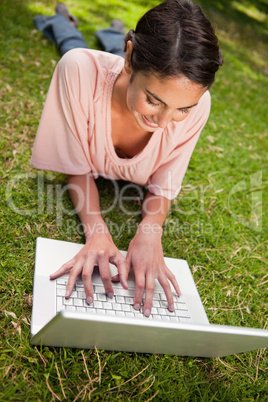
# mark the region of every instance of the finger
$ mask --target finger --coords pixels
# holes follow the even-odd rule
[[[166,267],[166,271],[165,272],[166,276],[172,284],[178,296],[181,296],[182,294],[179,286],[176,279],[175,275]]]
[[[154,292],[155,284],[154,280],[154,276],[150,275],[147,275],[146,278],[145,300],[144,307],[144,315],[147,317],[149,317],[151,313],[152,303]]]
[[[69,298],[73,290],[76,280],[78,276],[81,272],[83,267],[84,258],[80,258],[70,271],[70,272],[66,288],[65,298]]]
[[[73,266],[75,264],[75,260],[73,259],[71,259],[71,260],[61,266],[57,271],[50,275],[50,279],[52,280],[56,279],[62,275],[70,271],[70,270]]]
[[[86,253],[84,263],[82,276],[84,287],[86,297],[86,301],[89,305],[93,302],[94,298],[93,292],[92,281],[92,275],[94,268],[94,258],[90,253]]]
[[[117,275],[116,275],[111,278],[112,282],[120,282],[120,278],[118,273]]]
[[[158,280],[164,291],[167,299],[167,302],[169,311],[173,312],[174,310],[174,303],[173,296],[170,284],[167,278],[163,272],[163,275],[159,276]]]
[[[141,273],[136,273],[134,270],[135,276],[135,283],[136,281],[135,289],[134,304],[134,308],[135,310],[139,310],[141,308],[143,295],[144,293],[145,282],[145,278],[144,273],[140,272]]]
[[[127,280],[129,271],[128,269],[128,265],[124,257],[122,258],[120,258],[116,263],[116,267],[117,265],[119,279],[124,289],[128,289],[128,287]]]
[[[100,275],[105,289],[105,291],[108,297],[112,298],[114,293],[113,290],[110,273],[109,266],[109,259],[108,255],[104,250],[100,250],[98,253],[98,263]]]
[[[128,266],[126,258],[124,258],[120,252],[119,250],[114,257],[110,258],[110,262],[116,266],[118,270],[118,274],[113,276],[112,279],[112,281],[116,282],[120,281],[123,288],[128,289],[127,279],[128,277]]]

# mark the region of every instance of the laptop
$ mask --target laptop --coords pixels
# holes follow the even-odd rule
[[[64,263],[71,259],[84,245],[38,237],[36,245],[36,250],[31,329],[31,344],[36,345],[41,345],[90,349],[95,347],[107,350],[203,357],[219,357],[268,347],[268,330],[218,325],[210,324],[195,284],[187,262],[183,260],[165,257],[166,264],[176,277],[183,295],[177,297],[174,292],[175,313],[168,312],[166,299],[162,288],[156,280],[152,312],[150,317],[145,317],[142,312],[134,310],[133,305],[135,284],[133,272],[128,279],[129,290],[123,289],[120,283],[113,283],[114,297],[110,300],[106,295],[96,267],[93,274],[92,279],[94,294],[94,301],[89,307],[85,301],[85,295],[82,281],[78,278],[72,296],[68,299],[64,298],[68,275],[64,275],[56,280],[51,281],[48,276],[54,272]],[[116,268],[110,263],[110,270],[112,275],[116,274]],[[123,256],[127,253],[122,251]]]

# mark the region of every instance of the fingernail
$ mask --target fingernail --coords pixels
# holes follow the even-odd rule
[[[141,304],[138,303],[134,304],[134,308],[135,310],[139,310],[140,309],[140,305]]]
[[[113,298],[114,294],[111,292],[107,294],[108,298]]]
[[[174,304],[172,304],[169,309],[170,311],[174,311]]]
[[[151,316],[150,315],[150,311],[151,310],[147,309],[144,311],[144,315],[147,317]]]
[[[66,299],[67,298],[69,297],[71,293],[70,290],[66,290],[65,295]]]
[[[91,304],[93,301],[92,297],[88,296],[86,299],[87,304]]]

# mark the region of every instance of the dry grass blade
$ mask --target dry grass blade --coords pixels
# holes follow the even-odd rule
[[[99,386],[101,383],[101,372],[102,372],[100,359],[98,351],[95,345],[95,350],[97,355],[99,368]]]
[[[55,365],[57,373],[59,379],[60,385],[62,392],[62,393],[64,397],[64,399],[67,399],[66,394],[65,394],[63,386],[61,377],[59,371],[57,363],[55,361]]]
[[[44,365],[45,368],[47,364],[47,361],[41,354],[36,346],[35,345],[35,349],[38,354],[40,357]]]
[[[54,392],[50,386],[48,379],[48,375],[45,375],[46,383],[49,390],[53,396],[55,398],[60,401],[61,401],[61,398]]]
[[[154,399],[159,392],[159,390],[157,390],[154,395],[145,401],[146,402],[148,402]]]
[[[137,397],[138,395],[142,395],[143,394],[149,389],[150,389],[153,384],[154,384],[155,380],[155,376],[151,375],[146,379],[142,381],[142,382],[137,385],[137,387],[139,387],[146,383],[153,377],[153,379],[149,386],[144,389],[138,394],[134,396],[133,395],[133,399]]]
[[[131,378],[121,384],[118,385],[114,387],[107,390],[107,392],[114,390],[121,387],[122,386],[128,383],[137,377],[145,371],[150,365],[150,363],[138,373]]]
[[[88,368],[86,362],[86,361],[83,350],[81,352],[83,359],[84,364],[87,375],[90,381],[90,385],[92,383],[92,379],[89,373]]]
[[[229,369],[235,371],[239,371],[237,369],[231,366],[225,362],[223,361],[219,358],[216,359],[222,364]]]

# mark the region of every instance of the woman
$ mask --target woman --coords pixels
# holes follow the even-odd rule
[[[211,25],[198,6],[188,0],[169,0],[148,11],[138,22],[135,31],[130,30],[125,38],[125,59],[105,52],[80,48],[69,51],[62,57],[55,71],[47,97],[33,150],[32,163],[35,167],[68,174],[69,193],[84,228],[86,243],[80,252],[50,277],[54,279],[66,272],[70,273],[65,297],[70,297],[77,276],[82,273],[87,303],[93,303],[91,276],[94,266],[98,264],[100,273],[107,295],[112,297],[113,291],[109,270],[109,261],[117,266],[119,274],[111,280],[119,280],[123,287],[127,289],[127,279],[130,266],[134,271],[136,283],[134,308],[140,310],[145,290],[145,299],[143,310],[146,317],[150,315],[154,290],[154,279],[158,280],[166,294],[169,310],[174,311],[173,297],[170,285],[180,294],[179,285],[165,264],[161,241],[162,227],[170,207],[170,201],[177,196],[192,153],[202,129],[208,119],[210,108],[210,96],[208,90],[222,61],[217,38]],[[98,191],[94,180],[99,174],[107,178],[126,180],[149,188],[143,204],[143,218],[129,246],[125,260],[115,245],[101,215]]]

